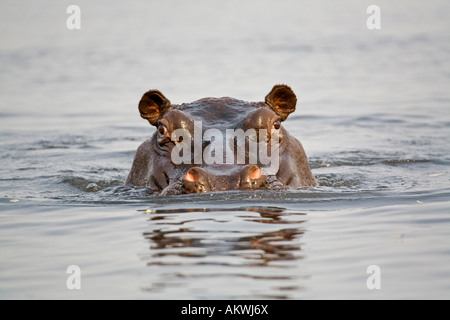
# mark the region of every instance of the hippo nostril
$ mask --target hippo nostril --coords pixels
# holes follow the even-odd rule
[[[247,165],[242,169],[241,174],[240,187],[244,189],[253,189],[262,187],[265,183],[267,177],[263,175],[260,169],[257,165]]]
[[[188,170],[188,171],[184,176],[182,184],[184,189],[184,193],[198,193],[210,191],[211,189],[208,182],[207,176],[207,172],[201,168],[196,167]]]
[[[198,170],[192,169],[189,170],[184,177],[185,180],[191,182],[195,182],[199,179],[199,175],[197,171]]]
[[[249,168],[248,175],[249,173],[249,178],[252,179],[252,180],[261,178],[262,174],[261,171],[257,165],[253,165]]]

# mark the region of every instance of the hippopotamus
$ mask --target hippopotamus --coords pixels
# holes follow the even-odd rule
[[[248,102],[228,97],[216,98],[204,98],[193,102],[176,105],[171,103],[159,90],[148,90],[142,97],[138,105],[139,115],[157,129],[154,134],[139,146],[135,154],[132,167],[124,184],[150,188],[155,194],[167,195],[232,190],[266,189],[271,190],[296,189],[303,187],[317,186],[317,182],[310,169],[305,151],[301,143],[281,125],[296,108],[297,98],[290,86],[278,84],[274,86],[262,102]]]

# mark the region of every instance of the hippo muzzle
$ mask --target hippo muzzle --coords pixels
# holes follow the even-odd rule
[[[182,179],[182,193],[198,193],[214,191],[237,190],[259,189],[264,187],[267,182],[267,177],[263,175],[261,171],[257,165],[248,165],[241,168],[230,170],[231,172],[224,172],[196,167],[191,168]]]

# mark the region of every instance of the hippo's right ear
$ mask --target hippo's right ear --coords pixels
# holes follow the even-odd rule
[[[297,100],[296,96],[290,87],[286,85],[275,85],[269,94],[265,98],[266,103],[273,111],[279,115],[282,121],[286,120],[290,113],[294,112],[296,107]]]
[[[158,120],[162,118],[166,112],[170,109],[171,105],[170,101],[158,90],[150,90],[144,94],[139,103],[138,107],[141,117],[148,120],[151,125],[157,126]]]

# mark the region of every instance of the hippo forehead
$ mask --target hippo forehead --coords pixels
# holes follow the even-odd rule
[[[182,111],[189,115],[196,120],[202,121],[205,126],[212,127],[219,129],[225,129],[230,128],[230,125],[237,124],[251,112],[257,109],[266,107],[265,103],[261,102],[249,102],[227,97],[221,98],[205,98],[192,102],[174,106],[173,109]]]

